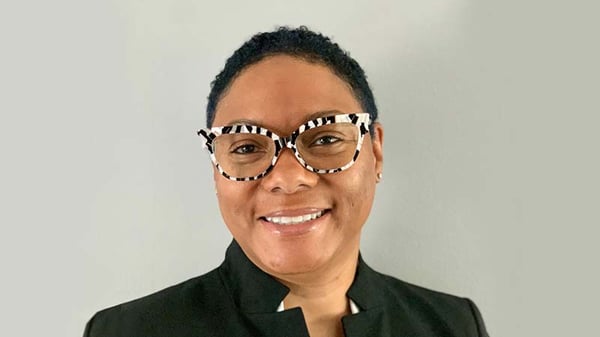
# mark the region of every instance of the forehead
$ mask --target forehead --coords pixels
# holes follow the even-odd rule
[[[334,111],[341,113],[360,112],[360,105],[354,96],[348,84],[332,72],[327,66],[317,63],[313,63],[291,56],[279,55],[267,58],[245,69],[232,83],[218,104],[213,125],[220,126],[242,121],[249,122],[266,127],[279,132],[290,132],[319,112]]]

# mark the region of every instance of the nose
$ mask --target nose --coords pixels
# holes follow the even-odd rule
[[[315,186],[319,178],[317,173],[312,172],[303,167],[301,163],[297,160],[292,151],[288,148],[284,148],[273,168],[266,176],[261,179],[261,183],[266,190],[270,192],[279,193],[290,194],[309,189]]]

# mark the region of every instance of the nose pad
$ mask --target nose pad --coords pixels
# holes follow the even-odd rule
[[[286,147],[282,149],[277,161],[269,174],[262,178],[262,183],[266,190],[273,192],[293,193],[313,187],[318,180],[318,175],[315,173],[308,170],[299,162],[294,153],[290,148]]]

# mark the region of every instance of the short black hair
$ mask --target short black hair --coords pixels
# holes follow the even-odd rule
[[[303,26],[296,28],[291,28],[283,26],[271,32],[258,33],[236,50],[226,62],[224,69],[217,75],[212,83],[207,105],[206,116],[207,127],[212,127],[218,102],[236,77],[246,68],[269,56],[278,55],[288,55],[296,57],[312,62],[320,63],[330,68],[336,75],[349,84],[354,95],[361,105],[363,112],[368,112],[372,121],[376,121],[378,114],[373,95],[364,72],[358,63],[345,51],[327,37],[319,33],[314,32]]]

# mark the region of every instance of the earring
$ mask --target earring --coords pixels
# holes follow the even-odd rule
[[[381,181],[383,176],[382,172],[378,172],[376,177],[376,181],[377,183]]]

